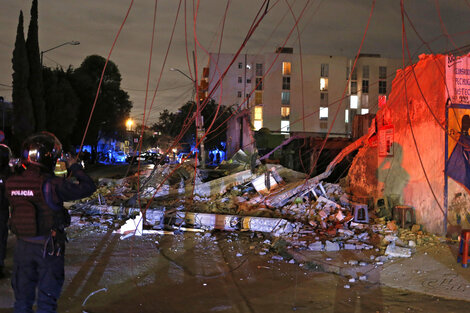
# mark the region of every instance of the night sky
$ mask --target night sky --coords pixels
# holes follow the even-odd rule
[[[81,41],[79,46],[67,45],[44,54],[44,66],[78,67],[87,55],[96,54],[106,57],[132,0],[39,0],[39,30],[40,50],[45,50],[72,40]],[[320,1],[290,0],[295,17],[306,7],[298,26],[301,36],[302,54],[342,55],[353,58],[360,44],[371,9],[372,0],[324,0]],[[133,6],[111,57],[118,66],[122,76],[122,87],[129,93],[134,106],[131,116],[142,120],[155,0],[134,0]],[[405,8],[416,29],[424,40],[430,42],[433,53],[444,52],[470,43],[470,0],[405,0]],[[159,112],[165,108],[174,111],[191,98],[192,82],[180,74],[169,70],[172,66],[188,73],[185,48],[184,17],[185,0],[181,0],[180,12],[174,36],[157,95],[149,120],[150,124],[158,120]],[[377,0],[362,53],[378,53],[385,57],[401,58],[402,43],[400,5],[400,0]],[[15,40],[19,11],[23,10],[25,18],[25,37],[29,23],[31,0],[0,0],[0,96],[11,102],[12,67],[11,60]],[[272,52],[285,41],[294,24],[286,0],[271,1],[270,9],[242,53]],[[234,53],[240,46],[263,0],[231,0],[228,6],[221,52]],[[180,0],[158,0],[156,30],[148,105],[149,106],[163,64],[178,6]],[[201,45],[210,52],[217,52],[220,32],[227,1],[223,0],[200,0],[197,21],[197,36]],[[407,22],[406,29],[411,53],[430,53]],[[189,51],[194,50],[193,23],[192,19],[193,1],[186,0]],[[294,47],[294,52],[299,53],[297,30],[294,30],[286,46]],[[203,49],[198,48],[197,53],[200,70],[207,64],[208,59]],[[445,32],[452,36],[448,39]]]

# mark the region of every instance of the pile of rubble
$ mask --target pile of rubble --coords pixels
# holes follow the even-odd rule
[[[391,257],[409,257],[416,246],[439,243],[438,237],[423,234],[418,224],[411,231],[398,228],[395,224],[376,217],[373,211],[368,209],[367,205],[350,201],[346,192],[337,184],[323,183],[316,178],[306,180],[305,175],[285,168],[279,165],[263,165],[240,152],[231,162],[225,163],[212,174],[194,168],[192,164],[158,166],[150,173],[142,177],[134,176],[119,180],[101,179],[99,188],[93,196],[72,205],[73,225],[93,226],[98,231],[105,231],[111,228],[122,234],[129,233],[129,229],[124,227],[127,218],[134,218],[136,227],[161,233],[177,230],[209,231],[213,230],[265,232],[284,239],[292,247],[317,251],[362,250],[373,250],[378,255],[387,255]],[[376,263],[385,260],[378,258]],[[211,174],[213,179],[207,180]]]

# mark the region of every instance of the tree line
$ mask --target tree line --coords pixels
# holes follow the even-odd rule
[[[12,62],[13,70],[13,112],[12,131],[13,137],[9,142],[15,152],[19,152],[21,141],[28,136],[39,131],[50,131],[58,137],[66,148],[80,145],[88,123],[101,75],[107,59],[97,55],[91,55],[86,57],[79,67],[75,69],[70,66],[66,69],[60,67],[52,68],[43,67],[41,63],[38,36],[38,0],[33,0],[31,10],[31,17],[26,40],[24,34],[24,23],[23,12],[20,11]],[[132,104],[127,93],[121,87],[121,75],[116,64],[109,60],[107,65],[97,102],[87,132],[84,143],[93,146],[96,152],[97,141],[101,138],[119,138],[125,130],[125,121],[129,116]]]

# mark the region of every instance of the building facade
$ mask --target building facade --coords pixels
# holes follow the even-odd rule
[[[375,113],[378,108],[378,98],[382,95],[388,95],[396,70],[401,67],[401,59],[383,58],[379,55],[363,54],[359,57],[354,71],[348,84],[349,70],[355,61],[343,56],[302,55],[294,54],[292,48],[281,48],[274,53],[258,54],[241,54],[230,64],[234,58],[235,54],[211,54],[208,69],[205,77],[207,89],[205,96],[209,96],[218,103],[240,109],[249,109],[251,113],[251,123],[256,131],[264,127],[273,132],[290,133],[310,133],[325,134],[331,126],[331,136],[349,136],[354,115],[359,114]],[[218,89],[213,88],[219,83]],[[223,75],[222,81],[218,82]]]

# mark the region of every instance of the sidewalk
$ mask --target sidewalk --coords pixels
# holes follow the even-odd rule
[[[379,283],[389,287],[403,289],[444,298],[470,301],[470,267],[464,268],[457,262],[458,244],[443,244],[421,248],[412,254],[412,258],[391,258],[382,265],[369,257],[373,254],[368,251],[344,250],[333,252],[320,252],[304,250],[292,250],[288,251],[298,263],[306,263],[312,266],[316,266],[319,271],[332,272],[347,277],[355,278],[357,282],[360,277],[370,283]]]

